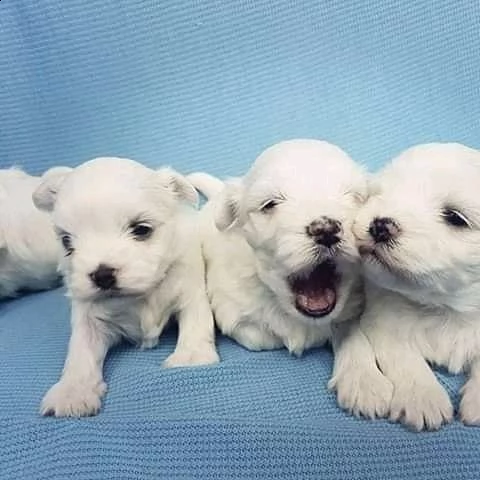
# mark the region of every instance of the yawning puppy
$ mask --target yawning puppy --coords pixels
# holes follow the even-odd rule
[[[351,399],[359,412],[371,416],[375,414],[378,402],[392,402],[387,413],[392,420],[399,420],[415,430],[436,429],[452,419],[453,411],[449,396],[437,380],[427,362],[443,366],[453,373],[468,371],[470,376],[462,391],[460,417],[467,424],[480,424],[480,197],[478,193],[480,182],[480,152],[458,144],[429,144],[415,147],[404,152],[381,172],[374,183],[371,197],[359,215],[355,228],[363,258],[365,274],[368,279],[366,311],[361,321],[362,329],[372,343],[379,367],[393,387],[391,397],[366,398],[365,392],[351,391]],[[356,363],[356,377],[369,377],[376,368],[375,363],[363,364],[363,372]]]
[[[0,298],[13,296],[22,290],[41,290],[55,287],[59,282],[58,263],[61,253],[56,237],[51,220],[48,215],[36,209],[31,198],[33,193],[40,183],[40,178],[31,176],[20,170],[12,169],[0,170]]]
[[[286,346],[290,352],[300,355],[305,349],[323,344],[331,337],[332,325],[347,324],[346,320],[358,318],[363,304],[363,291],[359,271],[359,258],[351,229],[360,205],[366,193],[366,183],[363,171],[341,149],[326,142],[311,140],[292,140],[277,144],[263,152],[244,178],[225,183],[201,173],[189,175],[190,181],[210,199],[201,212],[203,247],[207,268],[207,287],[217,324],[221,331],[250,350],[272,349]]]
[[[88,162],[75,169],[48,176],[35,193],[34,198],[37,207],[51,212],[65,255],[61,265],[72,302],[72,331],[67,358],[61,380],[49,390],[42,402],[41,413],[59,416],[78,416],[98,413],[106,388],[102,373],[103,362],[109,348],[123,338],[146,347],[154,346],[170,317],[176,314],[179,325],[179,337],[176,350],[166,361],[167,367],[216,363],[218,359],[214,343],[213,319],[205,289],[203,260],[198,232],[198,212],[187,203],[197,203],[197,191],[181,176],[169,168],[153,171],[131,160],[115,158],[99,158]]]

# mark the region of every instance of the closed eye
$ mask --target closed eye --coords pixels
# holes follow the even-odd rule
[[[455,228],[460,229],[471,228],[471,223],[465,215],[459,211],[450,207],[446,207],[442,210],[441,215],[445,223]]]
[[[278,204],[279,203],[275,200],[269,200],[260,207],[260,211],[264,212],[265,213],[274,209]]]
[[[268,213],[274,210],[278,205],[282,203],[285,199],[284,197],[274,197],[276,198],[271,198],[262,203],[259,209],[262,213]]]

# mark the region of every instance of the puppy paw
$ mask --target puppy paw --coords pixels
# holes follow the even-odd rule
[[[328,388],[336,392],[337,396],[337,402],[341,408],[358,417],[363,417],[371,419],[378,417],[384,417],[388,415],[389,409],[393,394],[393,385],[380,371],[370,369],[361,372],[355,371],[350,371],[342,372],[332,377],[328,384]]]
[[[87,385],[83,383],[73,383],[60,380],[59,382],[52,386],[42,400],[40,411],[41,415],[52,415],[58,417],[76,417],[97,415],[101,407],[101,400],[106,391],[106,384],[102,382],[92,385]]]
[[[480,426],[480,386],[469,380],[464,386],[461,391],[462,396],[460,404],[460,417],[462,422],[467,425]]]
[[[395,388],[390,410],[390,420],[397,422],[399,421],[414,431],[430,430],[431,431],[437,430],[444,424],[451,422],[453,418],[453,407],[447,393],[439,383],[435,382],[427,384],[418,384],[418,383],[401,386],[394,385]]]
[[[215,348],[209,345],[209,346],[202,349],[187,349],[175,350],[163,363],[163,367],[168,368],[195,366],[215,364],[221,361]]]

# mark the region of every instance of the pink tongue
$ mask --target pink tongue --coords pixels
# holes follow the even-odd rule
[[[320,291],[310,292],[302,292],[297,295],[297,301],[300,306],[306,310],[314,312],[317,311],[321,311],[329,309],[336,300],[336,295],[334,290],[327,288]]]

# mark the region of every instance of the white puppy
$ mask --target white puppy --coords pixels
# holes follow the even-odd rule
[[[61,253],[56,237],[51,220],[48,215],[35,209],[31,196],[40,183],[40,178],[29,175],[20,170],[14,169],[0,170],[0,298],[13,296],[22,290],[41,290],[56,287],[59,282],[58,263]]]
[[[480,181],[480,152],[458,144],[429,144],[410,148],[379,173],[374,184],[371,197],[360,213],[355,226],[367,279],[367,307],[360,326],[372,344],[379,367],[393,387],[390,396],[372,398],[367,391],[350,391],[350,406],[355,405],[355,410],[367,416],[378,414],[377,403],[392,403],[387,413],[392,420],[402,422],[414,430],[436,429],[453,418],[453,409],[448,394],[437,380],[427,362],[446,367],[452,374],[469,370],[470,376],[462,391],[460,418],[467,424],[480,424],[480,198],[478,192]],[[362,371],[355,364],[355,376],[369,378],[378,370],[375,363],[362,363]]]
[[[37,207],[50,212],[66,254],[61,265],[72,301],[72,331],[67,358],[60,381],[49,390],[42,402],[41,413],[59,416],[78,416],[98,413],[106,388],[102,372],[103,363],[108,349],[122,338],[146,347],[154,346],[170,317],[176,314],[179,325],[179,338],[175,351],[165,362],[166,367],[217,363],[219,359],[214,344],[214,323],[205,288],[203,260],[198,232],[198,212],[187,203],[197,203],[197,191],[181,176],[169,168],[154,171],[128,159],[97,158],[71,170],[48,176],[33,196]]]
[[[203,249],[207,267],[207,287],[216,322],[221,331],[249,349],[258,350],[286,347],[292,354],[299,355],[306,349],[323,344],[331,338],[333,325],[337,326],[336,341],[348,333],[351,319],[358,319],[363,306],[363,290],[360,275],[360,259],[355,245],[352,226],[360,205],[366,195],[366,179],[362,170],[339,148],[326,142],[311,140],[291,140],[274,145],[262,153],[245,177],[225,184],[204,174],[192,174],[188,178],[203,193],[211,199],[202,210],[202,225]]]

